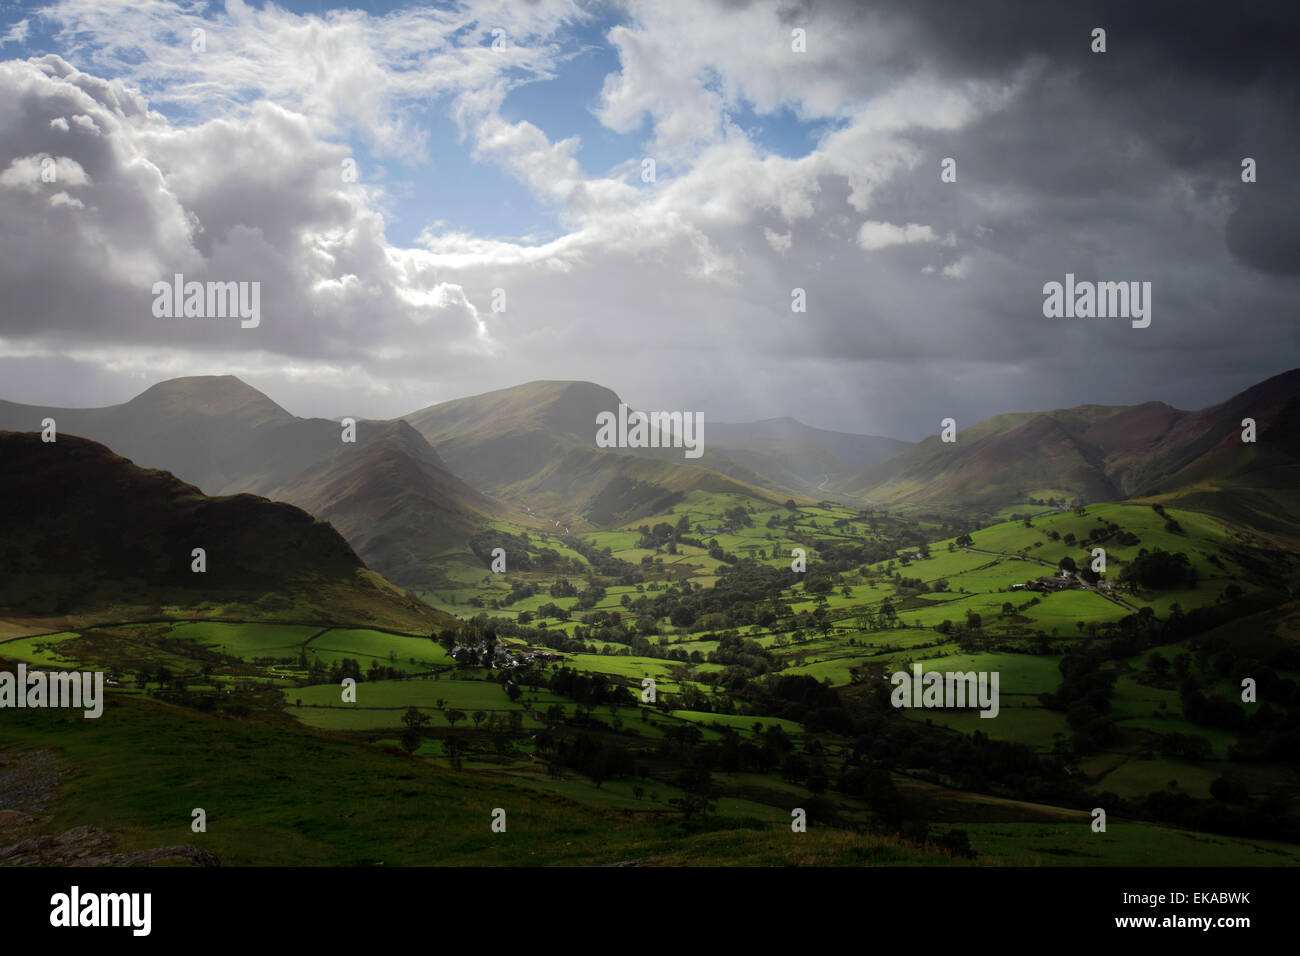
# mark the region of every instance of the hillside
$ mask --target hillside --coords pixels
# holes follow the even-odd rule
[[[250,493],[295,504],[317,517],[332,522],[366,564],[405,586],[427,585],[428,558],[452,548],[467,551],[468,536],[507,511],[451,474],[428,443],[403,423],[357,422],[355,442],[343,443],[340,423],[322,418],[298,418],[235,376],[203,376],[162,381],[127,403],[99,409],[46,408],[0,402],[0,426],[25,431],[37,429],[45,416],[55,418],[60,436],[77,435],[96,440],[142,465],[164,469],[211,494]],[[528,524],[528,515],[516,510],[515,517]]]
[[[368,565],[403,586],[428,587],[431,562],[448,551],[463,551],[469,535],[506,516],[506,506],[481,494],[447,470],[429,443],[404,421],[357,423],[357,444],[339,445],[330,455],[271,492],[272,497],[294,504],[334,525]]]
[[[340,425],[327,419],[298,419],[262,393],[230,375],[179,378],[158,383],[126,403],[94,409],[40,407],[0,401],[0,430],[35,431],[46,416],[55,419],[60,434],[80,435],[98,441],[145,467],[166,469],[209,494],[265,493],[339,447]]]
[[[1300,473],[1293,427],[1300,407],[1300,369],[1277,375],[1215,406],[1189,413],[1155,401],[1131,407],[1088,405],[1048,412],[1007,414],[959,430],[956,443],[944,443],[935,435],[889,460],[863,469],[845,488],[878,504],[962,506],[993,509],[1026,501],[1031,497],[1057,497],[1093,501],[1159,495],[1182,501],[1189,494],[1198,495],[1199,507],[1214,505],[1220,514],[1233,503],[1214,497],[1245,492],[1257,517],[1268,520],[1280,504],[1294,518],[1290,497]],[[1253,444],[1241,442],[1241,421],[1249,416],[1257,422],[1259,440]]]
[[[403,417],[435,447],[450,469],[475,487],[546,516],[598,526],[650,516],[692,490],[735,492],[765,501],[782,500],[790,493],[719,453],[709,460],[710,468],[685,458],[681,449],[606,449],[595,446],[597,414],[604,411],[617,412],[621,399],[612,390],[587,382],[539,381],[433,405]],[[709,448],[710,435],[706,421],[704,447]]]
[[[425,630],[447,618],[401,592],[367,568],[336,530],[293,506],[249,495],[211,498],[167,472],[141,468],[98,443],[67,434],[47,445],[37,433],[0,432],[0,526],[4,528],[0,606],[6,617],[67,616],[201,616],[247,613],[262,619],[379,622]],[[205,550],[206,571],[197,574],[191,568],[193,548]]]

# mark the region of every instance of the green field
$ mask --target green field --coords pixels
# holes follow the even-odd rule
[[[1064,752],[1079,787],[1132,802],[1161,791],[1209,802],[1215,782],[1229,776],[1261,795],[1290,771],[1228,760],[1238,734],[1190,721],[1174,678],[1153,676],[1152,655],[1177,660],[1208,694],[1232,702],[1237,685],[1177,641],[1144,647],[1107,664],[1114,675],[1103,717],[1114,729],[1105,749],[1070,754],[1076,730],[1066,709],[1050,710],[1040,698],[1061,689],[1065,662],[1139,607],[1164,620],[1174,608],[1214,606],[1229,583],[1257,590],[1231,555],[1242,543],[1219,519],[1173,509],[1180,533],[1145,504],[1088,505],[1084,515],[1059,510],[974,530],[970,550],[947,538],[928,542],[929,556],[889,543],[940,523],[817,505],[788,510],[739,495],[692,491],[660,517],[565,538],[530,530],[531,543],[585,564],[578,546],[606,548],[637,574],[632,579],[534,571],[495,575],[462,554],[440,557],[448,585],[422,595],[469,627],[452,639],[323,624],[193,621],[111,624],[0,641],[0,658],[53,668],[104,666],[121,676],[104,722],[85,731],[32,714],[0,727],[0,743],[55,747],[83,769],[53,824],[94,817],[85,785],[115,787],[126,796],[99,816],[132,846],[181,841],[187,804],[210,803],[210,845],[228,863],[399,863],[586,862],[647,855],[662,863],[821,861],[834,864],[964,862],[882,830],[879,806],[839,787],[852,751],[873,746],[878,734],[837,725],[776,693],[810,694],[806,681],[855,709],[899,669],[996,672],[999,679],[999,715],[921,707],[886,714],[891,735],[920,735],[889,757],[894,784],[918,814],[967,831],[978,862],[1017,865],[1294,863],[1291,845],[1202,834],[1116,818],[1106,835],[1071,820],[1078,810],[1010,798],[995,778],[977,792],[939,786],[928,760],[962,740],[984,739],[1046,760]],[[1032,592],[1011,587],[1052,575],[1060,558],[1092,559],[1080,541],[1101,519],[1137,536],[1139,545],[1107,546],[1107,578],[1114,582],[1141,547],[1183,551],[1200,575],[1196,589]],[[669,613],[678,603],[704,602],[746,555],[784,574],[793,546],[808,550],[808,573],[684,620]],[[506,647],[559,653],[510,698],[499,669],[453,660],[447,649],[486,628]],[[712,760],[711,830],[684,826],[683,767]],[[785,844],[791,806],[833,806],[837,822],[816,835],[806,853]],[[585,702],[542,687],[562,666],[627,695],[618,703]],[[681,521],[725,558],[693,546],[642,548],[638,528]],[[384,677],[357,682],[355,704],[321,671],[349,660]],[[518,806],[518,842],[491,841],[484,807]],[[577,746],[626,752],[609,772],[574,769]],[[589,609],[549,592],[562,576],[580,590],[596,583],[606,590]],[[142,747],[135,771],[117,766],[95,747]],[[1201,737],[1207,750],[1194,760],[1166,755],[1168,742]],[[425,719],[408,756],[400,739],[411,707]],[[840,563],[819,588],[835,548],[873,556]],[[569,622],[535,617],[550,602],[572,612]],[[639,706],[645,677],[654,678],[658,704]],[[438,808],[421,814],[407,797],[436,801]],[[224,778],[232,754],[252,764]],[[502,604],[523,583],[538,593]],[[723,531],[741,507],[749,523]],[[187,777],[172,767],[179,759],[194,763]],[[740,658],[721,657],[743,640]]]

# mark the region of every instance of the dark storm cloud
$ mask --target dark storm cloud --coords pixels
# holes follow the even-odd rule
[[[1296,179],[1293,173],[1287,182],[1279,186],[1264,187],[1250,191],[1229,219],[1226,231],[1227,246],[1235,256],[1263,272],[1278,275],[1294,275],[1300,273],[1300,200],[1295,187]]]
[[[831,9],[846,22],[883,22],[898,38],[894,66],[904,71],[926,68],[955,80],[1009,76],[1032,63],[1042,67],[1042,79],[1029,88],[1013,110],[988,118],[980,128],[952,137],[931,133],[922,138],[962,152],[965,170],[984,181],[1004,181],[1056,195],[1148,189],[1172,169],[1223,182],[1240,182],[1241,159],[1253,157],[1263,171],[1255,184],[1234,194],[1241,206],[1228,222],[1224,241],[1233,255],[1253,269],[1276,275],[1299,272],[1295,186],[1300,177],[1300,3],[1136,2],[1025,3],[1008,0],[956,4],[941,0],[888,0],[878,3],[812,1],[787,7],[790,23]],[[1095,27],[1106,29],[1107,53],[1093,54],[1090,35]],[[1138,149],[1168,164],[1130,161]]]
[[[1220,0],[1189,0],[1185,2],[1136,2],[1129,0],[1058,3],[1027,3],[1022,0],[985,0],[979,3],[954,3],[943,0],[889,0],[869,6],[913,27],[915,55],[958,75],[1001,74],[1034,55],[1047,55],[1063,69],[1094,66],[1090,32],[1099,26],[1107,31],[1109,63],[1116,79],[1133,80],[1169,73],[1190,75],[1222,85],[1242,86],[1296,77],[1295,45],[1300,33],[1300,8],[1294,4],[1257,2],[1225,3]],[[849,3],[848,9],[864,9],[864,4]]]

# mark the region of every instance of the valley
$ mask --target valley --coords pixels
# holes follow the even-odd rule
[[[1269,498],[1286,493],[1235,459],[1195,487],[1219,486],[1201,499],[1176,485],[1103,501],[1078,497],[1058,472],[1018,493],[877,505],[853,497],[810,499],[757,474],[751,483],[696,464],[583,446],[580,426],[594,392],[568,387],[527,390],[526,415],[506,396],[391,423],[360,423],[357,446],[327,447],[279,466],[278,505],[246,493],[216,498],[65,431],[49,446],[33,433],[0,433],[6,458],[5,579],[0,585],[0,667],[103,670],[109,703],[94,728],[54,711],[0,712],[0,751],[55,754],[71,768],[47,827],[104,826],[126,851],[187,844],[228,864],[652,863],[681,864],[1292,865],[1300,861],[1297,747],[1300,567],[1289,510],[1258,524],[1213,504],[1244,473]],[[994,709],[892,706],[891,675],[921,670],[997,675]],[[247,395],[225,407],[261,409],[253,425],[219,425],[235,447],[257,447],[260,427],[306,428]],[[265,486],[220,455],[206,459],[225,489]],[[212,572],[186,573],[194,536],[206,536]],[[189,808],[203,806],[213,822],[204,834],[189,831]],[[487,826],[496,807],[508,816],[508,848]],[[1290,449],[1272,445],[1268,468],[1290,474]],[[182,430],[215,429],[212,403]],[[896,454],[902,474],[924,442]],[[88,427],[95,416],[53,413]]]

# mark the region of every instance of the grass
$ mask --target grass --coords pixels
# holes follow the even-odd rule
[[[118,658],[193,675],[200,651],[219,650],[249,666],[214,674],[215,686],[231,688],[252,675],[280,686],[288,705],[250,722],[205,717],[116,693],[110,716],[124,732],[120,745],[95,726],[40,722],[34,714],[0,726],[0,742],[61,747],[94,786],[123,787],[129,796],[104,811],[134,846],[183,841],[171,802],[149,807],[163,790],[112,765],[95,745],[125,761],[132,745],[142,748],[141,774],[158,773],[181,803],[199,804],[193,786],[211,794],[209,839],[227,862],[498,862],[584,862],[649,854],[658,862],[824,862],[836,864],[954,862],[897,840],[838,831],[795,844],[786,839],[789,803],[808,794],[774,775],[715,775],[721,789],[719,830],[687,834],[675,823],[667,802],[676,792],[664,771],[644,784],[626,779],[596,784],[572,771],[552,779],[533,755],[529,736],[543,723],[527,715],[512,754],[473,753],[460,772],[450,770],[439,737],[474,733],[471,718],[450,727],[439,707],[494,714],[523,711],[524,700],[577,713],[575,702],[530,689],[512,703],[499,684],[458,669],[450,677],[360,682],[356,704],[343,703],[337,685],[294,686],[301,653],[329,664],[347,657],[415,674],[450,663],[436,641],[362,627],[204,621],[30,637],[19,627],[0,632],[0,654],[48,666]],[[844,687],[868,664],[894,671],[920,660],[926,670],[998,672],[1001,710],[993,720],[972,712],[910,709],[905,718],[1019,743],[1043,753],[1071,734],[1063,714],[1042,708],[1037,697],[1061,684],[1059,648],[1082,635],[1078,623],[1110,622],[1130,612],[1081,589],[1037,596],[1039,602],[1004,619],[1002,604],[1023,605],[1035,596],[1009,587],[1053,570],[1033,561],[947,548],[939,541],[928,558],[849,570],[850,596],[835,591],[820,605],[798,585],[784,595],[795,613],[825,608],[833,623],[828,635],[809,628],[802,642],[780,646],[773,624],[757,636],[785,672]],[[1261,842],[1206,837],[1118,820],[1097,840],[1085,824],[1056,822],[1057,809],[1002,801],[1002,813],[1020,818],[988,820],[993,799],[949,792],[936,806],[935,819],[958,823],[978,803],[970,838],[987,863],[1185,863],[1197,846],[1215,846],[1203,859],[1284,862],[1293,857]],[[1139,682],[1148,651],[1118,667],[1110,714],[1122,731],[1114,752],[1085,758],[1079,768],[1099,789],[1136,797],[1176,782],[1179,791],[1203,797],[1222,767],[1214,760],[1194,764],[1154,755],[1160,734],[1191,733],[1210,740],[1215,758],[1224,758],[1233,736],[1187,724],[1176,691]],[[1083,535],[1101,516],[1140,536],[1141,546],[1183,550],[1205,575],[1196,591],[1126,595],[1163,616],[1175,601],[1187,609],[1212,599],[1237,570],[1216,568],[1208,559],[1233,542],[1232,529],[1215,519],[1171,509],[1184,530],[1177,535],[1146,505],[1120,504],[1035,517],[1030,528],[1009,520],[974,533],[976,548],[1028,553],[1052,564],[1067,553],[1081,561],[1087,553],[1043,533]],[[721,742],[720,726],[750,737],[756,721],[811,740],[797,723],[764,716],[596,707],[597,736],[614,735],[646,756],[670,728],[687,720],[703,728],[706,742]],[[461,558],[445,559],[448,583],[427,596],[432,604],[469,617],[471,598],[502,599],[520,578],[538,586],[539,594],[487,614],[511,618],[550,602],[570,608],[576,600],[549,598],[550,575],[536,573],[504,580]],[[723,667],[613,654],[575,653],[567,665],[637,689],[646,675],[670,698],[690,686],[714,693],[701,679]],[[1056,631],[1054,653],[967,652],[934,628],[944,620],[963,623],[969,610],[981,615],[988,640],[1028,650],[1027,629]],[[788,567],[789,532],[763,524],[782,507],[761,507],[750,516],[754,524],[715,537],[731,553],[782,545],[771,566]],[[692,526],[721,527],[723,512],[753,499],[695,491],[649,525],[686,515]],[[862,540],[866,525],[834,530],[832,520],[856,517],[849,509],[800,508],[798,532],[825,541]],[[655,554],[657,571],[686,568],[696,584],[711,584],[722,563],[684,545],[679,555]],[[387,752],[411,705],[431,718],[419,760]],[[582,532],[585,541],[640,563],[637,530]],[[670,634],[670,647],[707,656],[718,648],[718,629]],[[861,615],[889,598],[905,627],[865,630]],[[894,574],[949,584],[943,593],[896,593]],[[491,807],[510,804],[510,839],[493,839],[485,824]],[[651,592],[612,584],[598,609],[623,611],[620,598]],[[93,812],[75,777],[61,814]],[[1138,549],[1107,549],[1112,578]],[[252,759],[252,769],[218,780],[216,768]],[[533,542],[578,557],[557,538],[533,532]],[[846,819],[867,819],[853,800],[835,795]],[[177,740],[148,742],[145,727],[162,736],[174,724]],[[1273,779],[1265,768],[1251,767],[1261,793]],[[264,658],[292,658],[292,667],[251,666]],[[579,622],[547,626],[573,635]],[[260,843],[283,840],[283,857]],[[589,638],[587,643],[617,651],[623,646]],[[371,774],[393,781],[387,793]],[[422,816],[409,803],[435,807]],[[1223,681],[1213,692],[1236,693]],[[1185,651],[1166,646],[1167,659]],[[194,764],[188,779],[177,767]]]

